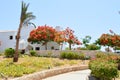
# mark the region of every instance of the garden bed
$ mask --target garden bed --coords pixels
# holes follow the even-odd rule
[[[2,74],[1,78],[5,78],[6,77],[10,79],[13,78],[18,77],[29,74],[36,72],[42,71],[50,69],[58,68],[63,67],[78,66],[83,65],[84,61],[82,60],[72,60],[64,59],[54,58],[38,57],[32,57],[25,55],[23,55],[20,59],[19,57],[19,61],[17,63],[13,63],[12,60],[12,58],[3,58],[1,62],[0,63],[0,73]],[[90,60],[86,60],[84,65],[87,65],[89,61]]]

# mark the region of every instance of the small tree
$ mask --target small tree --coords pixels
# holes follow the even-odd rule
[[[94,44],[88,44],[90,45],[86,46],[86,49],[91,50],[100,50],[101,46],[97,45],[93,43]]]
[[[92,36],[84,36],[86,37],[82,39],[82,43],[83,43],[86,48],[89,42],[90,44],[91,37]]]
[[[120,47],[120,36],[116,34],[117,35],[107,34],[102,34],[100,38],[96,41],[99,45],[108,46],[108,47],[107,51],[109,52],[109,47]]]
[[[108,34],[102,34],[100,38],[99,39],[99,44],[104,46],[108,46],[108,53],[109,51],[109,47],[112,46],[112,42],[111,39],[112,35]]]
[[[71,45],[74,44],[80,45],[81,43],[77,38],[76,36],[75,38],[74,31],[73,30],[68,27],[67,27],[64,32],[65,34],[65,42],[68,42],[70,51],[71,49]]]

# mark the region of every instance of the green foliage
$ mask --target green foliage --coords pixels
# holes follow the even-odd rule
[[[36,54],[37,54],[35,50],[30,50],[30,55],[32,56],[36,56]]]
[[[79,55],[77,53],[73,52],[62,52],[60,56],[61,56],[61,58],[74,59],[78,59],[79,57]]]
[[[118,71],[116,63],[118,63],[120,58],[119,55],[111,53],[107,53],[99,52],[96,54],[96,59],[90,61],[89,66],[89,67],[91,70],[92,71],[91,74],[96,77],[100,79],[101,80],[112,80],[112,78],[118,77]]]
[[[91,36],[85,36],[85,39],[84,37],[82,41],[85,46],[85,48],[88,44],[86,43],[89,43],[91,39]]]
[[[120,50],[120,47],[115,47],[112,49],[116,50]]]
[[[98,59],[90,61],[89,65],[89,69],[90,68],[92,72],[91,71],[92,76],[96,76],[95,77],[100,79],[101,80],[112,80],[112,78],[118,77],[118,71],[116,66],[117,65],[113,63],[106,60],[101,59]]]
[[[24,66],[13,63],[7,60],[6,60],[0,63],[0,73],[4,74],[5,76],[12,77],[17,77],[22,76],[22,75],[31,73],[35,71],[35,70],[31,68],[25,67]]]
[[[83,59],[81,60],[85,59],[85,54],[83,53],[69,52],[62,52],[60,56],[61,58],[72,59]]]
[[[53,65],[56,66],[61,66],[66,64],[63,62],[54,61]]]
[[[52,52],[50,50],[47,54],[48,57],[51,57],[52,56]]]
[[[71,65],[77,64],[76,60],[72,60],[68,63]]]
[[[4,56],[4,53],[0,52],[0,56]]]
[[[84,53],[80,53],[79,55],[79,59],[80,59],[84,60],[85,58],[85,54]]]
[[[75,61],[71,60],[63,59],[62,60],[58,58],[51,58],[41,57],[37,57],[25,55],[23,57],[22,55],[19,59],[19,62],[15,63],[12,62],[12,58],[7,58],[4,60],[0,62],[0,74],[4,74],[4,76],[11,77],[17,77],[32,73],[36,71],[37,72],[42,70],[49,69],[54,67],[58,67],[66,65],[71,65],[80,64],[81,60],[73,60]],[[2,78],[0,75],[0,79]]]
[[[15,50],[11,48],[7,48],[6,50],[5,48],[5,54],[4,52],[5,57],[13,57],[15,52]]]
[[[95,44],[90,44],[85,47],[89,50],[99,50],[101,47]]]
[[[100,39],[95,40],[95,43],[93,44],[100,45]]]
[[[85,47],[80,47],[80,50],[89,50]]]
[[[107,53],[99,52],[96,54],[96,58],[100,58],[104,60],[108,60],[107,61],[115,63],[120,61],[120,59],[119,55],[112,53]]]
[[[106,58],[107,56],[108,55],[102,52],[98,52],[96,55],[96,58]]]
[[[65,50],[70,50],[69,47],[66,47]]]

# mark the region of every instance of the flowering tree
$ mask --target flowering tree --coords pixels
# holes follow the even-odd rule
[[[65,38],[64,31],[57,31],[56,30],[55,35],[54,41],[58,43],[60,46],[61,44],[61,51],[62,49],[63,43],[65,40]]]
[[[98,43],[101,45],[108,46],[108,50],[109,52],[109,47],[120,47],[120,36],[116,34],[117,35],[106,34],[102,34],[100,38],[98,39]]]
[[[67,27],[64,32],[65,38],[65,42],[68,42],[70,51],[71,49],[71,45],[74,44],[80,45],[81,43],[77,38],[76,36],[75,38],[74,31],[73,30],[68,27]]]
[[[50,41],[54,41],[55,36],[55,32],[56,32],[54,28],[53,28],[49,26],[46,25],[42,26],[38,26],[38,28],[34,30],[33,29],[30,33],[30,35],[28,39],[29,42],[39,42],[43,44],[44,46],[45,44],[45,48],[47,51],[47,43]]]

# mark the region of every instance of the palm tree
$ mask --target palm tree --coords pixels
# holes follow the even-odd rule
[[[18,30],[16,37],[16,47],[14,56],[13,61],[13,62],[17,62],[18,60],[18,51],[19,45],[20,33],[23,25],[25,25],[29,23],[31,21],[29,20],[35,19],[35,16],[31,13],[33,12],[27,12],[29,4],[27,4],[22,1],[21,14],[20,18],[20,22]]]

